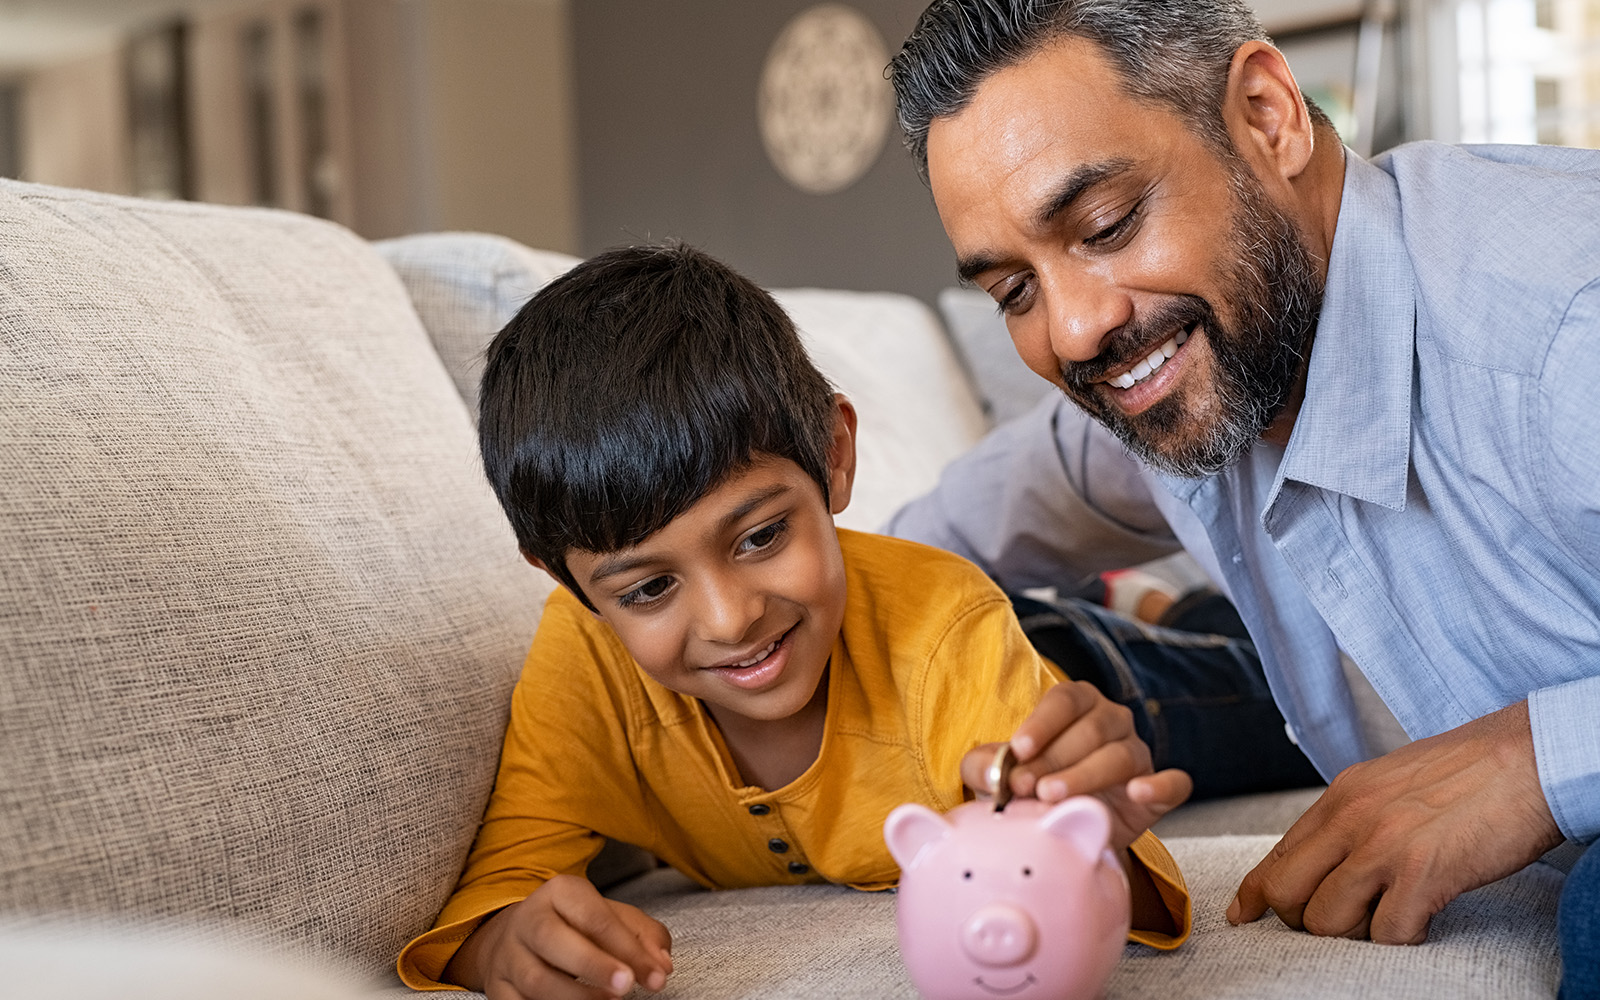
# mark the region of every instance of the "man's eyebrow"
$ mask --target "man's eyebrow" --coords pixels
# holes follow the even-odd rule
[[[1067,174],[1032,215],[1035,226],[1044,227],[1067,210],[1091,188],[1131,169],[1134,165],[1133,160],[1117,158],[1099,162],[1080,165]],[[980,274],[1004,262],[1002,255],[983,251],[978,251],[958,259],[958,276],[963,283],[969,283]]]
[[[1041,226],[1046,225],[1068,209],[1089,189],[1131,169],[1135,165],[1130,159],[1118,158],[1091,164],[1082,164],[1067,175],[1034,215],[1035,224]]]
[[[789,491],[789,485],[782,483],[775,483],[748,495],[719,520],[719,527],[726,528],[745,518],[752,512],[773,499]],[[626,553],[618,553],[607,558],[600,563],[590,577],[592,583],[630,572],[656,561],[656,557],[648,555],[633,555]]]

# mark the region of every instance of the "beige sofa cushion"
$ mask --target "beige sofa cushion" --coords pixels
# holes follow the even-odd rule
[[[485,353],[491,339],[545,283],[577,264],[581,259],[557,252],[532,249],[505,237],[476,233],[427,233],[381,241],[373,245],[389,262],[405,286],[414,307],[475,421]]]
[[[1184,872],[1194,898],[1194,934],[1185,945],[1170,954],[1130,944],[1109,984],[1108,1000],[1262,1000],[1266,998],[1315,998],[1321,1000],[1547,1000],[1555,994],[1558,970],[1554,916],[1561,875],[1543,864],[1459,898],[1434,919],[1428,943],[1414,948],[1309,936],[1292,930],[1272,916],[1244,927],[1229,926],[1223,915],[1240,879],[1275,844],[1274,836],[1221,836],[1167,840]],[[780,887],[713,893],[701,891],[675,872],[663,871],[629,884],[613,895],[642,906],[672,930],[675,973],[660,1000],[732,1000],[756,996],[768,1000],[913,1000],[917,996],[900,963],[894,923],[894,895],[861,893],[841,887]]]
[[[480,472],[469,417],[392,271],[367,244],[334,225],[284,213],[144,202],[0,181],[0,761],[0,913],[85,914],[226,928],[228,935],[336,951],[368,970],[387,970],[401,944],[428,926],[453,885],[492,784],[509,696],[547,588],[522,561]]]

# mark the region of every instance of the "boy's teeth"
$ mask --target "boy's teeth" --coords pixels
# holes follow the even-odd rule
[[[1147,358],[1143,359],[1132,369],[1115,378],[1108,380],[1116,388],[1127,389],[1148,377],[1161,367],[1165,361],[1175,355],[1178,349],[1188,338],[1187,330],[1178,333],[1152,352]]]
[[[735,668],[743,668],[752,666],[762,661],[772,653],[778,643],[775,639],[770,645],[760,653],[750,659],[735,664]]]

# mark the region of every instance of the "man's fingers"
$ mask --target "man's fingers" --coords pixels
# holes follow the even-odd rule
[[[1324,882],[1347,858],[1347,848],[1341,838],[1331,834],[1321,836],[1302,834],[1298,841],[1287,833],[1274,847],[1271,852],[1246,875],[1227,914],[1229,921],[1236,924],[1253,921],[1270,908],[1290,927],[1304,929],[1303,916],[1306,905]],[[1369,894],[1361,900],[1362,909],[1373,896]]]

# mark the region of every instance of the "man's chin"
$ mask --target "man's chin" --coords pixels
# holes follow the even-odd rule
[[[1215,474],[1234,464],[1247,453],[1256,435],[1217,425],[1215,420],[1194,414],[1181,398],[1165,397],[1137,414],[1127,414],[1108,397],[1109,390],[1096,386],[1096,391],[1081,396],[1075,391],[1066,391],[1067,397],[1114,434],[1133,455],[1160,473],[1181,478],[1204,478]]]

